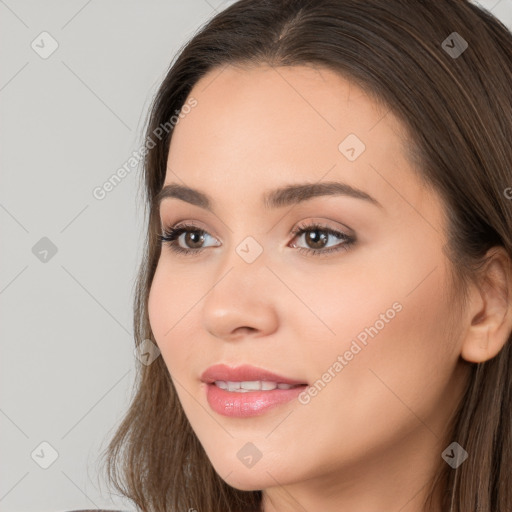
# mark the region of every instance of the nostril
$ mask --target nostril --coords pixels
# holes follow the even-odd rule
[[[235,332],[241,331],[241,333],[243,333],[257,331],[257,329],[252,327],[247,326],[243,326],[236,329]]]

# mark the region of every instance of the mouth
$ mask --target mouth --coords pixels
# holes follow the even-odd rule
[[[282,382],[262,381],[244,381],[240,382],[232,381],[223,381],[219,380],[212,383],[219,388],[231,392],[247,393],[253,391],[271,391],[277,389],[293,389],[293,388],[305,386],[307,384],[296,384],[294,385]]]
[[[291,386],[306,385],[308,384],[304,381],[286,377],[262,368],[255,367],[250,365],[242,365],[234,368],[224,364],[218,364],[208,368],[201,376],[201,381],[208,384],[219,383],[219,387],[225,383],[229,386],[231,383],[232,390],[243,389],[248,391],[257,390],[270,390],[284,386]],[[277,385],[271,388],[275,384]]]
[[[201,376],[201,380],[205,385],[206,398],[212,410],[224,416],[243,418],[262,415],[271,409],[285,404],[296,398],[308,384],[299,380],[282,376],[264,369],[254,367],[249,365],[245,365],[233,368],[226,365],[216,365],[207,369]]]

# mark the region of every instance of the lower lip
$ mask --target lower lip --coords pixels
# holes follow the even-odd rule
[[[219,414],[230,417],[247,417],[258,416],[275,407],[289,402],[298,396],[306,387],[305,385],[289,389],[278,389],[267,391],[231,392],[220,388],[213,384],[206,384],[207,400],[211,408]]]

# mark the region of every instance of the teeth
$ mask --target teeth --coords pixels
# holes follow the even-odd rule
[[[261,390],[266,391],[277,389],[290,389],[297,386],[288,384],[265,381],[244,381],[240,382],[226,381],[215,381],[215,385],[220,388],[232,392],[242,392],[257,391]]]
[[[230,391],[241,391],[241,383],[239,382],[234,382],[228,381],[227,384],[227,390]]]
[[[257,390],[261,390],[262,386],[262,382],[258,381],[242,381],[244,382],[236,383],[239,387],[240,389],[244,389],[250,391]]]

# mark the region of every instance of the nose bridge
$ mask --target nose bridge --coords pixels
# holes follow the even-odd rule
[[[219,267],[215,288],[219,290],[227,288],[230,292],[241,299],[247,300],[241,296],[248,291],[256,292],[259,288],[258,284],[262,284],[272,275],[266,267],[267,259],[267,255],[262,244],[253,236],[250,235],[245,237],[239,242],[234,242]],[[264,297],[259,290],[260,299]]]
[[[269,242],[269,235],[264,231],[266,226],[262,221],[262,217],[257,214],[258,210],[255,205],[249,207],[246,203],[243,211],[239,209],[239,213],[238,222],[235,218],[230,218],[229,227],[230,233],[226,240],[222,258],[222,270],[218,275],[222,275],[232,267],[235,267],[242,277],[245,273],[248,276],[255,273],[263,277],[268,270],[265,268],[265,264],[268,260]],[[234,203],[231,210],[232,212],[236,211],[236,206]]]

